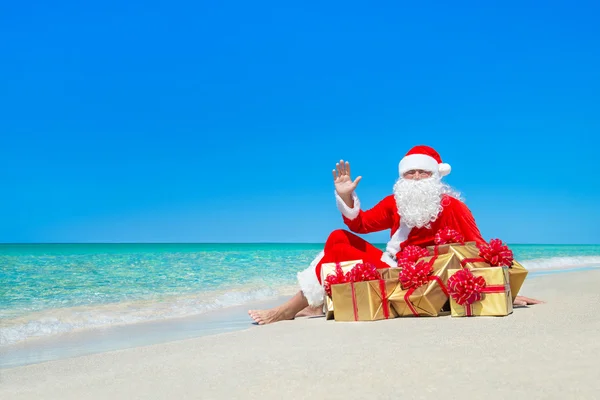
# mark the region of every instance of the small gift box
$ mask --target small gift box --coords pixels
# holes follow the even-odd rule
[[[342,274],[349,272],[355,265],[363,262],[363,260],[352,260],[335,263],[323,263],[321,266],[321,281],[324,286],[328,276],[336,274],[336,268],[341,268]],[[331,297],[326,294],[324,304],[323,310],[325,314],[326,320],[334,319],[334,306]]]
[[[475,316],[507,316],[513,312],[513,305],[509,280],[508,267],[504,266],[469,269],[467,268],[449,269],[447,285],[450,296],[451,317]]]
[[[340,266],[336,266],[335,273],[327,276],[324,282],[325,291],[327,295],[331,297],[334,308],[333,316],[336,321],[373,321],[383,319],[395,318],[397,314],[390,306],[388,299],[389,295],[395,291],[399,285],[398,281],[382,279],[381,274],[373,265],[366,263],[358,263],[344,275]]]
[[[512,301],[516,297],[527,276],[528,272],[520,263],[514,260],[512,251],[498,239],[492,239],[488,244],[477,245],[476,242],[462,242],[462,237],[455,231],[447,229],[442,229],[436,236],[435,240],[437,244],[433,246],[426,247],[432,255],[437,254],[446,254],[451,253],[457,256],[463,267],[472,268],[486,268],[492,266],[507,266],[510,279]],[[459,243],[448,243],[447,240],[455,240]]]
[[[356,260],[352,260],[335,263],[324,263],[321,267],[321,281],[324,286],[328,276],[339,275],[344,275],[349,272],[352,268],[358,264],[363,263],[363,260],[360,259]],[[383,268],[377,270],[380,274],[382,280],[391,279],[397,281],[400,271],[398,268]],[[326,320],[334,319],[334,305],[331,297],[325,294],[324,309]],[[346,279],[341,276],[337,280],[340,281]]]
[[[458,259],[452,254],[441,255],[421,258],[416,264],[404,266],[399,275],[399,281],[401,285],[401,290],[393,292],[389,297],[389,301],[399,317],[414,316],[438,316],[449,296],[445,284],[449,268],[461,268]]]
[[[334,317],[335,321],[373,321],[385,319],[396,318],[397,314],[394,309],[390,307],[389,296],[399,289],[399,285],[397,281],[380,279],[360,282],[352,282],[341,284],[336,284],[331,286],[332,299],[335,306]]]

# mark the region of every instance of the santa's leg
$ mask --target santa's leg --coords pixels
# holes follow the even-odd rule
[[[288,301],[280,306],[266,310],[249,310],[248,313],[253,320],[260,325],[267,324],[284,320],[291,320],[295,318],[296,314],[308,306],[308,302],[301,291],[300,291]]]
[[[325,294],[320,280],[321,266],[324,263],[360,259],[373,264],[380,268],[384,268],[388,266],[380,260],[382,251],[356,235],[344,230],[336,230],[331,233],[327,240],[323,251],[318,254],[307,269],[298,273],[297,277],[301,291],[283,305],[267,310],[250,310],[249,314],[258,324],[265,324],[293,318],[298,316],[322,314],[321,308],[324,302]]]
[[[322,263],[337,262],[360,259],[364,262],[368,262],[374,265],[378,268],[387,268],[389,266],[381,260],[383,251],[362,238],[348,231],[339,229],[332,232],[327,239],[324,249],[324,258],[316,265],[316,274],[320,279]]]
[[[300,313],[304,314],[312,311],[323,303],[324,292],[318,279],[315,272],[317,266],[324,256],[324,251],[321,251],[315,258],[307,269],[297,274],[301,291],[285,303],[280,306],[266,310],[251,310],[248,312],[252,319],[259,324],[266,324],[285,320],[294,319]]]
[[[389,267],[380,260],[382,255],[382,251],[358,236],[345,230],[335,230],[329,236],[325,244],[324,249],[313,261],[308,268],[298,274],[298,280],[301,291],[306,298],[309,306],[306,310],[302,310],[302,314],[314,315],[315,309],[322,306],[324,301],[325,295],[321,280],[321,267],[323,263],[337,262],[361,259],[366,262],[370,262],[380,268],[384,268]]]

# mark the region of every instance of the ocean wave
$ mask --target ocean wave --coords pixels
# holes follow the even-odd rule
[[[0,330],[0,347],[18,343],[30,338],[41,337],[88,329],[160,320],[197,315],[211,311],[269,299],[279,296],[292,294],[297,288],[290,286],[283,286],[276,289],[249,287],[226,291],[217,291],[200,293],[195,295],[178,296],[152,301],[139,301],[75,307],[46,310],[29,314],[16,318],[3,320]]]
[[[600,256],[571,256],[567,257],[558,257],[540,258],[524,260],[520,262],[525,268],[531,271],[553,269],[567,269],[587,266],[600,265]]]
[[[28,313],[17,317],[3,318],[0,330],[0,347],[14,344],[32,338],[61,334],[81,330],[159,320],[197,315],[216,310],[274,298],[278,296],[294,294],[298,288],[291,282],[287,285],[275,284],[265,287],[255,282],[235,289],[210,291],[188,295],[164,297],[159,299],[140,301],[126,301],[115,303],[52,309]],[[600,256],[565,256],[519,260],[523,266],[531,272],[555,269],[570,269],[588,266],[600,265]]]

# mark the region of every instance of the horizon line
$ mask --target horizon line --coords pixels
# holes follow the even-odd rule
[[[263,242],[0,242],[0,245],[133,245],[137,244],[142,245],[178,245],[182,244],[197,245],[203,244],[214,245],[221,245],[230,244],[241,245],[272,244],[295,244],[318,245],[322,245],[326,242],[276,242],[267,241]],[[516,243],[504,242],[514,245],[540,245],[589,246],[600,245],[600,243]],[[374,245],[386,245],[386,242],[370,242]]]

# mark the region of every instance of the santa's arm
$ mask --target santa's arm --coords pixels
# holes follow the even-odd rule
[[[486,242],[482,237],[474,218],[469,208],[462,202],[455,199],[452,206],[453,211],[452,214],[453,224],[457,230],[461,233],[466,241],[476,241],[478,244]]]
[[[349,207],[336,192],[336,205],[342,214],[344,222],[352,232],[362,234],[380,231],[392,228],[393,220],[393,216],[394,208],[390,201],[394,201],[393,196],[389,196],[385,198],[372,208],[368,210],[364,211],[360,209],[360,202],[355,192],[352,193],[353,203],[353,207]]]

